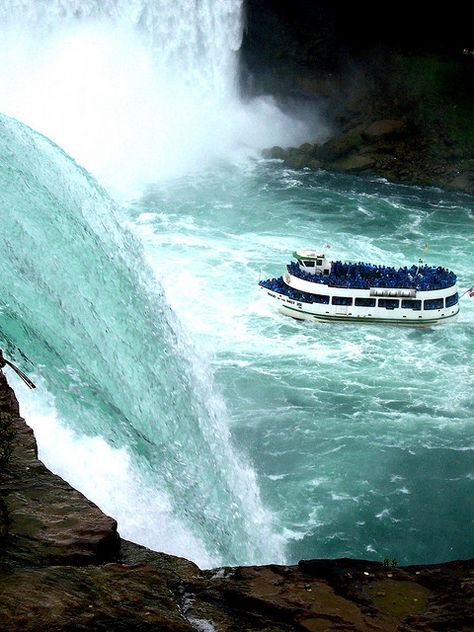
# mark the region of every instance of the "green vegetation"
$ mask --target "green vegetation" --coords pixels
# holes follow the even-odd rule
[[[433,56],[406,56],[398,55],[394,61],[392,85],[393,96],[415,113],[417,125],[425,129],[432,129],[433,133],[439,136],[439,140],[452,145],[464,153],[474,152],[474,109],[472,105],[474,97],[473,85],[474,67],[474,59],[461,55],[456,59]]]
[[[398,563],[397,559],[394,558],[390,560],[389,558],[385,558],[383,561],[383,566],[386,567],[397,567]]]

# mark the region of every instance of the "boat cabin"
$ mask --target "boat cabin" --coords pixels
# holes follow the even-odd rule
[[[331,271],[331,261],[324,255],[312,250],[298,250],[293,253],[293,256],[297,259],[299,268],[304,272],[315,275],[329,275]]]

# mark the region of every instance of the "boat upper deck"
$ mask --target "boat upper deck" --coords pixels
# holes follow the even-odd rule
[[[296,277],[313,283],[326,285],[334,287],[358,289],[381,288],[396,288],[413,289],[421,291],[446,289],[456,284],[457,279],[454,273],[441,266],[437,267],[424,265],[398,268],[360,262],[356,263],[346,263],[339,261],[332,261],[330,273],[317,275],[306,272],[295,262],[291,262],[287,267],[289,273]]]

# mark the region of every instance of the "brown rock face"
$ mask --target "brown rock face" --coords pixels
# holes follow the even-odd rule
[[[11,558],[24,561],[25,565],[39,565],[55,563],[89,564],[112,559],[117,556],[119,549],[119,540],[116,521],[104,515],[100,509],[60,478],[49,471],[37,457],[37,447],[33,432],[18,415],[13,415],[12,424],[15,434],[15,446],[8,465],[0,480],[0,493],[8,518],[8,530],[7,545],[0,552],[0,561],[6,562]],[[0,389],[5,393],[6,385],[5,376],[1,375]],[[17,407],[12,396],[13,410]]]
[[[359,147],[362,143],[362,132],[366,129],[362,124],[353,128],[348,131],[335,136],[322,145],[318,150],[317,157],[324,162],[332,162],[345,156]]]
[[[123,564],[108,564],[101,566],[73,567],[69,566],[54,566],[32,569],[16,569],[0,573],[0,629],[5,630],[101,630],[105,631],[156,630],[171,632],[188,632],[193,629],[184,619],[171,591],[167,587],[165,577],[150,566],[131,567]]]
[[[364,135],[367,139],[396,136],[405,133],[406,129],[406,125],[403,121],[397,120],[378,120],[369,125],[364,131]]]
[[[12,456],[0,473],[0,630],[11,632],[101,631],[106,632],[152,631],[171,632],[253,632],[393,631],[474,630],[474,560],[420,567],[386,568],[382,563],[348,559],[303,561],[294,566],[237,567],[203,571],[187,560],[151,551],[119,538],[114,521],[61,479],[49,472],[37,458],[33,433],[19,416],[17,401],[0,370],[0,411],[9,415],[15,431]]]

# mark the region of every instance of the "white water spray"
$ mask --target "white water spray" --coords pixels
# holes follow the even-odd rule
[[[34,394],[9,370],[8,378],[21,402],[21,413],[33,429],[38,443],[38,456],[55,473],[62,477],[100,507],[103,512],[117,520],[121,537],[128,539],[154,550],[185,557],[191,557],[202,569],[218,565],[221,561],[217,555],[210,555],[203,544],[175,514],[172,501],[165,491],[147,483],[133,465],[129,451],[124,448],[113,448],[101,437],[81,434],[65,426],[58,416],[53,397],[48,392],[40,379],[38,391]]]
[[[242,34],[242,0],[182,0],[172,3],[167,0],[111,1],[53,0],[47,3],[29,0],[12,3],[5,0],[0,2],[0,66],[2,73],[0,84],[0,111],[19,119],[51,138],[114,190],[126,193],[146,183],[196,170],[220,160],[239,161],[267,146],[295,144],[308,138],[306,126],[287,117],[268,99],[257,99],[244,104],[239,100],[236,82],[239,50]]]

